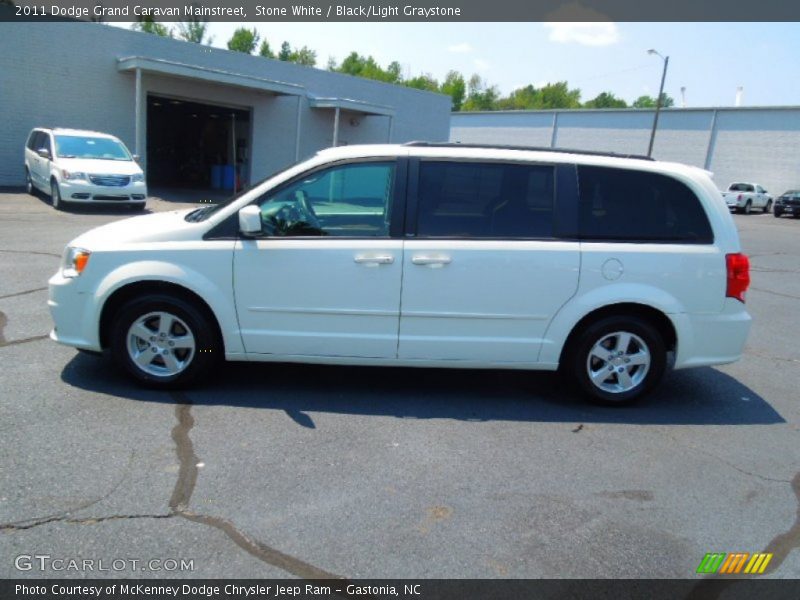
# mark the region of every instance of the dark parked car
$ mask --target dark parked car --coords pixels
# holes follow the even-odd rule
[[[800,217],[800,190],[788,190],[775,200],[774,207],[774,215],[776,218],[785,214],[794,216],[796,218]]]

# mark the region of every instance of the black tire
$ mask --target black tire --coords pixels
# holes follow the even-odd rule
[[[144,203],[132,203],[128,205],[129,209],[134,212],[142,212],[145,210],[146,204]]]
[[[36,189],[33,184],[31,176],[28,168],[26,167],[25,171],[26,181],[26,193],[33,196],[36,196]]]
[[[51,203],[54,209],[59,210],[63,210],[64,207],[57,181],[53,178],[51,181]]]
[[[773,213],[773,215],[775,218],[779,218],[782,216],[782,212],[777,210]]]
[[[765,214],[770,212],[772,208],[772,200],[768,200],[764,207],[763,212]]]
[[[592,324],[578,336],[568,349],[564,373],[571,378],[581,392],[592,402],[605,405],[619,406],[632,403],[652,389],[660,380],[665,372],[667,361],[665,345],[661,336],[656,329],[646,320],[633,316],[612,316],[600,320]],[[625,349],[626,354],[614,358],[614,363],[605,357],[601,360],[594,357],[592,350],[604,339],[613,344],[615,334],[620,333],[632,334],[631,341]],[[617,387],[624,388],[624,383],[615,370],[623,369],[633,387],[613,391],[607,388]],[[649,357],[649,365],[630,365],[643,349]],[[590,377],[590,368],[597,374],[605,373],[606,365],[609,369],[605,381],[595,384]],[[617,347],[602,350],[612,356]]]
[[[172,389],[185,387],[213,371],[214,364],[221,358],[222,347],[213,318],[204,307],[199,307],[187,300],[170,294],[153,294],[134,299],[123,305],[114,317],[110,338],[111,356],[115,363],[139,383],[149,387]],[[152,330],[153,336],[147,341],[131,333],[131,326],[152,314],[166,314],[174,317],[175,323],[166,340],[161,340],[157,331]],[[171,373],[166,357],[158,357],[164,349],[169,354],[168,339],[186,339],[184,328],[193,337],[194,347],[190,355],[179,348],[172,348],[173,362],[186,363],[179,371]],[[139,347],[138,357],[145,357],[145,350],[153,352],[153,357],[145,367],[139,367],[131,353]],[[153,325],[160,325],[160,318],[153,316],[159,322],[152,321]],[[160,350],[152,350],[152,346],[159,346]]]
[[[747,200],[743,209],[743,213],[746,215],[750,215],[751,214],[752,204],[751,200]]]

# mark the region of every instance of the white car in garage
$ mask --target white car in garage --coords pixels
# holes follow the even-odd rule
[[[122,220],[87,232],[67,245],[61,269],[50,279],[49,305],[55,324],[51,337],[61,343],[96,353],[105,350],[138,382],[161,387],[182,386],[212,372],[216,359],[361,365],[562,370],[587,395],[604,403],[627,403],[651,389],[667,369],[732,363],[740,358],[751,321],[744,304],[750,265],[741,249],[735,224],[707,173],[693,167],[638,158],[574,152],[440,144],[409,143],[327,149],[219,205]]]
[[[53,207],[60,210],[68,203],[99,204],[125,204],[134,209],[145,209],[147,190],[144,173],[125,145],[117,138],[108,134],[91,131],[55,128],[35,128],[30,132],[25,148],[25,167],[26,187],[29,194],[39,190],[50,195]]]

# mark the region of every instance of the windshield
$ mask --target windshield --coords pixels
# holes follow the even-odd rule
[[[55,135],[57,157],[66,158],[94,159],[124,161],[131,161],[132,157],[122,143],[114,139],[101,137]]]
[[[191,222],[203,221],[221,209],[229,205],[258,186],[260,186],[267,181],[283,173],[287,173],[300,167],[305,163],[307,158],[287,168],[280,169],[257,182],[251,185],[246,187],[234,195],[218,203],[199,208],[186,215],[185,220]]]

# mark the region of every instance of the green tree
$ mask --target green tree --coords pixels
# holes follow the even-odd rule
[[[462,75],[456,71],[452,70],[447,73],[444,81],[441,86],[440,91],[450,96],[452,101],[452,111],[460,111],[464,102],[466,94],[466,84]]]
[[[251,30],[244,27],[241,27],[236,29],[227,44],[229,50],[248,54],[252,54],[255,50],[260,39],[260,36],[255,28]]]
[[[208,30],[208,20],[202,17],[192,16],[185,21],[178,22],[178,34],[183,40],[199,44],[206,44],[210,45],[213,41],[213,37],[207,36]],[[193,4],[192,6],[197,6]]]
[[[289,61],[292,54],[291,46],[288,41],[284,41],[281,46],[281,48],[278,54],[277,58],[282,61]]]
[[[504,110],[536,110],[580,108],[580,97],[581,93],[579,89],[570,89],[567,82],[558,82],[538,88],[530,84],[512,91],[507,97],[498,100],[497,107]]]
[[[259,50],[259,56],[272,59],[276,58],[274,53],[271,48],[267,40],[265,38],[261,43]]]
[[[601,92],[598,96],[584,103],[584,108],[626,108],[627,104],[624,99],[617,98],[612,92]]]
[[[289,56],[288,61],[302,65],[312,67],[316,65],[316,51],[315,51],[305,46],[297,50],[291,51]]]
[[[470,79],[467,85],[467,96],[462,106],[462,110],[467,111],[484,111],[497,110],[497,104],[499,97],[499,93],[496,86],[489,86],[479,75],[475,74]]]
[[[538,90],[541,96],[541,106],[538,108],[547,109],[572,108],[580,108],[580,99],[581,93],[579,89],[569,89],[568,85],[566,81],[562,81],[554,84],[548,84]]]
[[[172,38],[173,34],[172,30],[164,25],[155,21],[155,19],[151,16],[139,16],[137,22],[131,26],[132,29],[164,37]]]
[[[398,82],[402,81],[402,67],[398,61],[392,61],[388,66],[386,70],[391,82]]]
[[[389,83],[400,83],[402,80],[400,76],[400,64],[395,62],[389,65],[389,69],[382,69],[372,56],[365,57],[355,52],[351,52],[342,62],[339,66],[334,68],[333,71]]]
[[[421,75],[404,81],[403,84],[408,87],[433,92],[440,92],[440,87],[438,81],[429,74],[421,74]]]
[[[632,106],[635,108],[656,108],[656,99],[648,95],[642,95],[633,102]],[[661,107],[670,107],[674,106],[674,99],[665,93],[662,93],[662,100]]]

